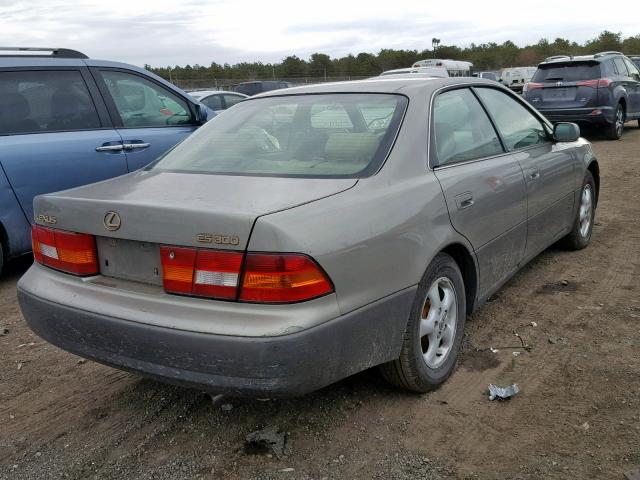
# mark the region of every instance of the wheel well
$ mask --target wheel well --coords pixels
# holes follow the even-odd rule
[[[619,104],[623,106],[624,112],[626,115],[626,101],[624,97],[621,97],[619,101]]]
[[[443,252],[451,256],[456,262],[461,271],[465,286],[466,300],[466,313],[471,314],[475,308],[475,303],[478,285],[478,279],[476,265],[471,254],[465,246],[461,244],[452,244],[443,249]]]
[[[5,261],[8,257],[9,253],[8,238],[6,231],[3,224],[1,222],[0,224],[0,245],[2,248],[1,252],[4,256]],[[0,258],[1,261],[4,258]]]
[[[599,166],[597,162],[598,161],[592,161],[588,166],[587,168],[594,178],[596,194],[596,205],[599,198],[600,181]]]

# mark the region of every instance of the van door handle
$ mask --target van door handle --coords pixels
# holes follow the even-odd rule
[[[125,147],[121,144],[115,144],[113,145],[104,145],[96,147],[95,150],[98,152],[115,152],[122,151]]]
[[[458,209],[461,210],[468,208],[474,205],[474,201],[471,192],[463,192],[465,193],[458,194],[455,198]]]
[[[126,150],[142,149],[150,147],[150,143],[126,143],[123,145],[123,149]]]

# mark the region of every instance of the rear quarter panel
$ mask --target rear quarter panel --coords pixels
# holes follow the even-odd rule
[[[380,176],[361,180],[350,190],[316,202],[258,218],[249,243],[249,251],[269,251],[302,252],[310,255],[324,268],[334,284],[341,313],[346,313],[418,283],[431,260],[444,246],[456,242],[467,244],[452,228],[440,186],[432,172],[425,171],[422,175],[392,183],[385,183]]]

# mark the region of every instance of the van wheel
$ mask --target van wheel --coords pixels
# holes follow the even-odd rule
[[[404,389],[419,392],[426,392],[436,389],[448,379],[455,369],[464,331],[466,310],[465,289],[460,269],[451,256],[440,252],[427,269],[418,287],[404,337],[401,353],[399,358],[380,367],[383,377],[389,382]]]
[[[613,140],[617,140],[621,138],[624,130],[625,117],[625,113],[624,108],[622,104],[618,104],[615,111],[614,122],[606,127],[605,135],[607,139]]]
[[[570,249],[577,250],[585,248],[590,242],[594,223],[597,200],[596,196],[595,183],[591,172],[587,171],[584,178],[582,188],[580,192],[580,198],[578,212],[577,210],[571,232],[562,240],[562,244]]]

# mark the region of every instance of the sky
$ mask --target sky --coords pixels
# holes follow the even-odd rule
[[[431,38],[436,37],[444,44],[464,47],[472,43],[513,41],[519,45],[535,43],[542,37],[553,39],[559,36],[580,42],[590,39],[606,29],[628,36],[640,34],[640,4],[635,0],[617,1],[615,8],[607,8],[607,3],[599,0],[564,1],[558,0],[462,0],[446,1],[414,0],[318,0],[314,1],[294,0],[125,0],[78,1],[40,0],[18,1],[0,0],[0,46],[62,47],[77,49],[92,57],[155,67],[172,65],[251,62],[278,62],[290,54],[305,58],[315,52],[326,53],[334,57],[363,52],[375,53],[384,48],[422,49],[431,48]]]

